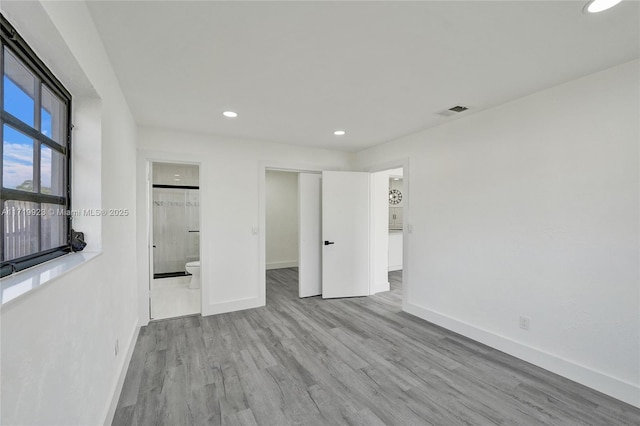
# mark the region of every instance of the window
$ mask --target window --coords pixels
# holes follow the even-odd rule
[[[2,212],[0,223],[2,238],[0,254],[2,277],[70,252],[70,150],[70,129],[71,97],[69,93],[34,53],[4,17],[0,14],[1,33],[0,56],[0,67],[2,74],[0,81],[0,127],[2,166],[0,170],[0,200]]]

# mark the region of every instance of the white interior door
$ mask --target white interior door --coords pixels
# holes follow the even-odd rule
[[[322,233],[323,237],[322,272],[322,298],[330,298],[364,296],[369,295],[369,198],[370,194],[369,185],[369,174],[361,172],[322,172]]]
[[[298,181],[299,223],[299,298],[322,295],[322,213],[321,208],[322,174],[299,173]]]

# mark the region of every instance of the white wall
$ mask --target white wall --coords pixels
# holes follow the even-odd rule
[[[633,61],[526,97],[356,154],[356,164],[365,169],[388,158],[410,155],[411,210],[408,263],[412,275],[405,310],[636,405],[640,405],[639,222],[639,62]],[[531,318],[531,331],[519,330],[520,315]]]
[[[102,249],[102,254],[67,274],[3,306],[1,314],[2,357],[1,362],[1,424],[46,424],[101,425],[109,416],[113,396],[117,389],[132,340],[136,333],[137,318],[136,269],[134,241],[131,236],[135,234],[135,170],[135,150],[136,128],[86,7],[83,2],[20,2],[2,1],[2,13],[13,23],[34,49],[68,87],[74,97],[73,208],[121,208],[130,210],[130,216],[74,219],[74,226],[85,231],[91,249]],[[116,357],[113,350],[117,338],[121,352]]]
[[[265,258],[261,256],[260,245],[265,245],[261,213],[266,209],[261,203],[265,194],[265,168],[308,170],[349,170],[351,155],[343,152],[297,147],[269,142],[238,140],[215,136],[147,128],[139,128],[138,179],[138,208],[141,213],[138,218],[138,254],[141,318],[148,310],[148,279],[149,275],[148,234],[145,212],[148,208],[148,200],[144,195],[148,186],[146,166],[147,160],[200,163],[201,226],[200,233],[201,252],[202,308],[203,316],[265,305]]]
[[[298,266],[298,174],[293,172],[287,172],[268,170],[266,174],[265,190],[266,198],[265,202],[266,224],[265,234],[266,242],[266,269],[274,269]]]

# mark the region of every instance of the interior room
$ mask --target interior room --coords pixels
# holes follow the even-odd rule
[[[288,299],[298,298],[299,234],[299,202],[298,173],[293,171],[266,170],[265,181],[265,218],[266,294],[266,303],[269,304],[269,300],[272,295]]]
[[[150,284],[150,319],[163,319],[199,313],[201,304],[200,265],[200,229],[199,170],[198,165],[164,163],[158,162],[152,164],[152,224],[151,242],[153,263]]]
[[[266,269],[271,270],[298,267],[298,173],[285,171],[267,170],[266,179]]]
[[[372,293],[392,291],[398,295],[402,295],[402,273],[404,258],[404,207],[409,204],[403,176],[404,172],[403,167],[396,167],[371,173],[371,219],[372,223],[371,244],[371,272],[374,289]]]
[[[389,176],[389,225],[388,230],[389,234],[388,261],[389,280],[390,286],[393,284],[392,288],[401,291],[402,279],[403,251],[403,211],[404,203],[403,170],[401,168],[391,170]]]
[[[1,196],[0,425],[246,425],[459,424],[630,425],[640,423],[640,6],[636,0],[355,2],[1,1],[0,71]]]
[[[402,229],[403,225],[402,221],[403,204],[402,206],[403,199],[402,195],[403,187],[403,180],[402,175],[398,175],[389,177],[389,239],[390,243],[389,250],[389,272],[402,270]]]

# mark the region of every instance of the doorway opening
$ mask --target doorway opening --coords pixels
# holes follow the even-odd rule
[[[152,276],[150,282],[150,319],[154,320],[201,313],[200,257],[200,214],[199,165],[175,163],[153,162],[151,165],[152,185],[151,198],[151,218]]]
[[[277,298],[288,300],[322,295],[321,278],[321,173],[293,170],[265,169],[265,260],[266,276],[265,281],[266,303]]]
[[[267,290],[266,303],[275,298],[282,298],[290,300],[298,297],[297,290],[297,285],[299,281],[299,241],[298,206],[299,202],[298,185],[299,172],[267,169],[265,176],[265,259]]]
[[[407,194],[404,176],[404,167],[381,170],[372,174],[372,271],[375,293],[389,291],[401,302],[403,291],[404,249],[404,232],[406,225],[405,216],[405,207],[407,203]]]
[[[359,297],[385,293],[384,297],[393,297],[399,308],[406,297],[406,290],[402,291],[403,284],[407,283],[406,269],[403,260],[406,255],[405,220],[408,212],[405,208],[408,182],[402,177],[406,168],[403,161],[398,166],[381,168],[365,172],[334,171],[308,172],[303,170],[263,168],[261,215],[262,228],[261,255],[265,272],[262,297],[267,305],[277,286],[288,282],[287,300],[317,296],[328,298]]]

